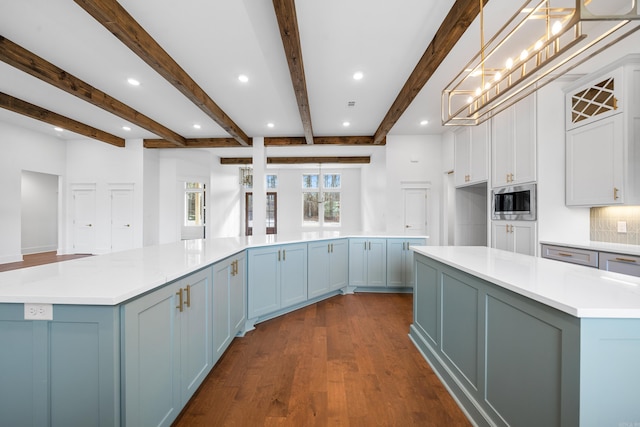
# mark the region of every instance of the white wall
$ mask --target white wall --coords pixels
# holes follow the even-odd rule
[[[207,226],[207,237],[215,238],[218,237],[234,237],[243,234],[243,224],[241,220],[243,216],[242,208],[243,204],[242,197],[244,197],[239,184],[239,174],[237,165],[220,165],[219,156],[214,154],[213,157],[211,171],[211,184],[208,193],[207,207],[210,221]]]
[[[159,207],[158,224],[159,222],[158,243],[167,243],[181,240],[181,225],[183,221],[184,197],[184,182],[198,182],[205,183],[208,189],[212,187],[211,169],[213,165],[213,156],[209,151],[196,149],[166,149],[159,152],[159,195],[158,199]],[[206,224],[211,224],[211,209],[206,210]]]
[[[2,153],[0,159],[0,263],[22,261],[21,248],[21,184],[22,170],[26,170],[61,176],[65,174],[65,159],[66,151],[65,142],[55,137],[18,127],[4,122],[0,122],[0,149]]]
[[[386,177],[386,231],[393,233],[404,234],[404,205],[402,188],[407,184],[422,183],[428,188],[427,201],[427,223],[430,245],[440,245],[440,234],[441,204],[442,196],[442,139],[440,135],[423,135],[419,136],[387,136],[386,155],[387,164]]]
[[[362,181],[360,201],[362,216],[361,231],[385,231],[387,222],[387,196],[387,176],[386,172],[387,168],[387,153],[389,137],[387,137],[387,146],[374,150],[370,158],[370,164],[361,169],[361,183]]]
[[[58,227],[59,189],[58,176],[54,175],[28,171],[22,171],[21,182],[21,240],[22,254],[31,254],[58,250]]]
[[[116,147],[105,143],[87,139],[67,141],[67,189],[74,185],[81,184],[95,184],[96,192],[95,244],[94,253],[108,253],[111,249],[111,224],[110,215],[111,209],[109,187],[114,184],[133,184],[134,198],[134,247],[142,247],[143,233],[143,151],[142,140],[127,140],[125,148]],[[68,205],[67,226],[67,245],[65,249],[67,253],[73,253],[71,206]],[[70,202],[70,197],[66,199]]]
[[[159,200],[160,192],[160,183],[159,177],[160,171],[159,150],[145,149],[143,152],[143,181],[144,185],[143,192],[143,246],[149,246],[159,244],[159,236],[160,224],[159,226],[160,208]]]

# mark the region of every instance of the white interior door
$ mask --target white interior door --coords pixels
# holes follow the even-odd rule
[[[95,252],[95,230],[96,200],[95,189],[77,189],[73,191],[73,247],[74,253],[83,253],[90,254]]]
[[[404,189],[404,210],[405,234],[410,235],[426,235],[427,227],[427,190],[423,188],[419,189]]]
[[[120,189],[111,191],[111,251],[120,251],[134,248],[134,227],[133,218],[134,214],[133,197],[133,191],[126,189]]]

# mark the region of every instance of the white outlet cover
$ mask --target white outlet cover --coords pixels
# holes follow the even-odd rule
[[[53,320],[53,308],[52,304],[28,303],[24,303],[24,320]]]
[[[617,224],[617,232],[620,233],[626,233],[627,231],[627,225],[626,221],[618,221]]]

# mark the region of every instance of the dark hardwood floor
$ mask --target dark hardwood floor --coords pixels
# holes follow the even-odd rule
[[[469,422],[407,336],[412,318],[412,294],[374,294],[360,293],[355,295],[337,296],[258,325],[243,338],[236,338],[176,422],[174,426],[270,426],[275,425],[298,426],[469,426]]]
[[[64,255],[56,255],[56,251],[52,252],[47,252],[28,255],[23,255],[23,261],[11,263],[0,264],[0,272],[13,270],[23,268],[46,264],[90,256],[86,254]]]

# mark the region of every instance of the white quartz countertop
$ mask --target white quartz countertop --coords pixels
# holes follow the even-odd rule
[[[596,241],[568,242],[541,241],[540,244],[558,246],[581,249],[592,250],[600,252],[606,252],[640,256],[640,245],[623,244],[603,242]]]
[[[390,233],[344,233],[328,231],[299,233],[292,235],[273,235],[184,241],[83,258],[0,273],[0,303],[36,303],[94,305],[116,305],[207,266],[250,248],[351,237],[416,238],[429,238],[425,236],[406,236]]]
[[[525,255],[484,247],[442,247],[413,246],[414,251],[534,300],[577,317],[584,318],[640,318],[640,278],[542,258]]]

